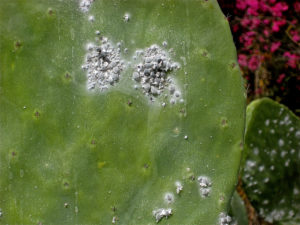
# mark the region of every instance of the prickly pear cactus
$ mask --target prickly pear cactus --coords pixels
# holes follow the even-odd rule
[[[233,219],[233,223],[231,224],[240,225],[248,225],[248,217],[246,208],[244,202],[240,196],[239,195],[237,191],[235,191],[232,197],[231,202],[230,214],[231,214]]]
[[[1,224],[190,224],[210,225],[215,224],[228,224],[226,214],[236,181],[241,152],[239,147],[243,139],[244,117],[244,90],[236,59],[236,54],[228,24],[216,1],[194,0],[190,1],[174,0],[167,1],[149,0],[105,1],[15,0],[1,1],[0,14],[0,168],[1,175],[0,192]]]
[[[256,100],[250,104],[247,109],[247,126],[245,140],[245,149],[248,153],[243,175],[243,180],[246,192],[250,200],[262,218],[269,222],[276,224],[300,224],[300,165],[299,161],[300,157],[300,120],[289,110],[285,106],[281,105],[270,99],[266,99]]]

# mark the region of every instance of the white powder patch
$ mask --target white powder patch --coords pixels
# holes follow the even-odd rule
[[[219,224],[222,225],[230,225],[230,224],[232,220],[232,218],[226,214],[224,213],[220,213],[219,218]]]
[[[180,97],[181,97],[181,93],[173,78],[170,77],[171,74],[176,71],[180,68],[180,64],[176,62],[172,61],[167,52],[162,49],[157,45],[155,44],[144,50],[137,50],[132,58],[135,60],[140,59],[140,63],[136,64],[134,68],[133,77],[132,75],[133,80],[140,84],[139,88],[140,87],[145,95],[149,97],[151,101],[154,101],[156,97],[161,96],[164,92],[164,96],[168,98],[171,104],[175,104]]]
[[[81,0],[79,6],[81,11],[85,13],[88,12],[92,4],[95,0]]]
[[[183,187],[181,183],[182,182],[176,181],[175,183],[176,189],[176,193],[179,194],[180,194],[180,193],[183,189]]]
[[[170,208],[166,209],[162,208],[154,210],[153,211],[152,213],[155,218],[157,223],[164,217],[168,218],[168,217],[172,215],[172,209]]]
[[[200,192],[202,197],[206,197],[210,195],[212,183],[208,177],[204,176],[199,176],[197,180],[198,180],[200,189]]]
[[[85,62],[82,68],[87,71],[87,79],[88,77],[87,85],[87,89],[90,90],[97,89],[101,91],[105,91],[111,86],[115,85],[119,80],[122,72],[125,67],[125,64],[120,55],[120,48],[115,48],[110,41],[106,38],[102,38],[102,45],[98,46],[92,43],[88,44],[87,47],[88,52],[86,56]]]

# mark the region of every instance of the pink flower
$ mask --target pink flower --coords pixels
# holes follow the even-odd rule
[[[241,21],[241,25],[244,27],[248,27],[248,26],[251,22],[251,20],[246,17],[247,18],[243,18]]]
[[[238,31],[239,27],[239,26],[240,25],[236,24],[232,26],[232,29],[234,33]]]
[[[265,42],[265,38],[264,40],[263,36],[259,36],[258,39],[261,43]]]
[[[257,0],[245,0],[248,6],[247,13],[249,15],[256,16],[260,15],[258,13],[259,5],[259,1]]]
[[[257,10],[259,6],[259,1],[257,0],[245,0],[247,4],[247,5],[255,10]]]
[[[300,13],[300,2],[295,2],[293,6],[296,13]]]
[[[274,21],[272,27],[272,31],[276,32],[280,31],[280,28],[284,25],[286,24],[286,20],[282,20],[278,21]]]
[[[239,54],[238,57],[238,61],[239,65],[246,67],[247,67],[247,56],[244,54]]]
[[[266,37],[269,37],[270,35],[270,31],[268,29],[264,29],[263,32]]]
[[[261,0],[260,5],[259,7],[262,12],[267,12],[269,8],[269,6],[265,3],[267,2],[262,1]]]
[[[249,29],[254,29],[258,27],[260,25],[261,21],[259,18],[253,18],[252,21],[251,28]]]
[[[264,19],[263,22],[266,26],[267,25],[270,23],[270,20],[266,19]]]
[[[250,47],[252,45],[254,38],[254,36],[257,34],[253,31],[249,31],[247,32],[242,34],[239,39],[241,40],[239,41],[245,45],[245,47]]]
[[[248,66],[250,70],[254,71],[258,68],[260,64],[259,57],[256,55],[252,55],[249,61]]]
[[[282,83],[282,82],[286,76],[285,74],[280,74],[277,80],[275,81],[279,84]]]
[[[285,52],[283,56],[287,58],[288,58],[288,62],[287,63],[289,67],[290,65],[290,67],[295,69],[296,67],[297,69],[297,65],[300,58],[300,56],[296,55],[297,54],[292,54],[289,52]]]
[[[271,6],[271,12],[273,16],[278,17],[282,17],[282,12],[288,10],[288,5],[284,2],[280,2],[276,3],[272,8]]]
[[[237,9],[244,10],[246,9],[247,5],[245,1],[243,0],[237,0],[236,5]]]
[[[300,37],[297,31],[295,30],[290,32],[292,36],[292,38],[295,42],[299,42],[300,41]]]
[[[271,45],[270,51],[273,53],[274,52],[281,46],[281,42],[273,42]]]
[[[259,14],[256,9],[249,7],[246,12],[248,15],[253,16],[258,16]]]

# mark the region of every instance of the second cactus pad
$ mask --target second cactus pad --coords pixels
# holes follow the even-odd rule
[[[243,180],[246,192],[251,202],[258,212],[260,216],[268,222],[276,224],[300,224],[300,212],[299,208],[300,200],[300,181],[299,177],[300,165],[299,161],[300,157],[300,120],[289,109],[268,98],[253,101],[247,108],[247,126],[245,140],[245,149],[248,153],[244,169]]]

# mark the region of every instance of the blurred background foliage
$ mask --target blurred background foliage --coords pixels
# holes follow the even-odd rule
[[[238,53],[238,59],[244,78],[245,78],[248,92],[248,102],[261,97],[269,97],[289,107],[296,115],[300,116],[300,68],[299,64],[300,56],[300,28],[299,24],[300,12],[300,0],[285,1],[281,0],[236,0],[230,1],[222,0],[218,0],[221,8],[229,21]]]

